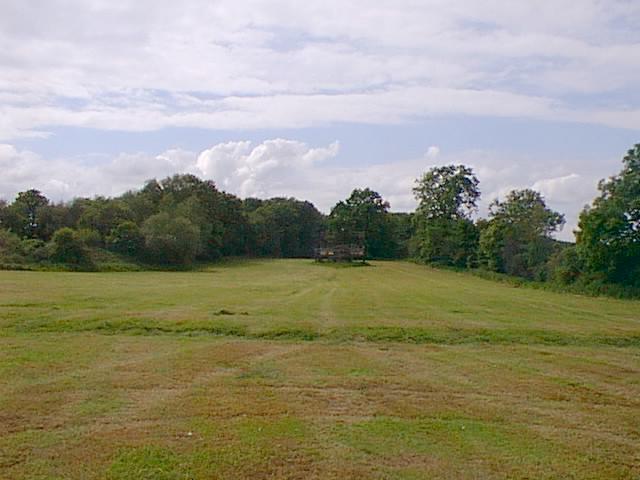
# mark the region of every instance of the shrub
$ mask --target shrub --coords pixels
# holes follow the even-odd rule
[[[20,243],[20,239],[17,235],[10,231],[5,229],[0,229],[0,253],[8,252],[17,251],[18,247]]]
[[[573,245],[558,251],[552,255],[547,264],[548,277],[553,282],[565,285],[575,283],[579,278],[584,270],[584,263],[578,254],[576,247]]]
[[[3,229],[0,229],[0,258],[3,262],[12,263],[20,263],[24,261],[20,247],[21,241],[19,237],[11,231]]]
[[[146,254],[151,262],[180,265],[190,264],[194,260],[198,251],[200,239],[200,229],[184,217],[172,217],[164,211],[148,218],[143,225],[142,232],[145,238],[145,246]]]
[[[49,255],[49,250],[47,246],[46,242],[38,239],[26,239],[21,242],[20,247],[20,252],[28,261],[33,262],[40,262],[48,259]]]
[[[116,226],[111,232],[107,240],[107,244],[110,249],[116,252],[128,255],[135,256],[141,252],[145,243],[145,238],[140,229],[134,222],[129,221],[125,221]]]
[[[65,227],[58,230],[54,233],[51,243],[51,258],[53,261],[78,265],[90,263],[90,259],[85,245],[73,229]]]
[[[102,237],[99,231],[91,228],[81,228],[76,231],[77,236],[86,246],[93,247],[101,247],[103,244]]]

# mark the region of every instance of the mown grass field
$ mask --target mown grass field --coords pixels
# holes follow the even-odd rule
[[[199,272],[68,273],[0,272],[0,479],[283,479],[559,478],[640,479],[640,302],[593,298],[514,287],[473,277],[400,262],[374,262],[371,267],[345,268],[319,265],[303,260],[227,262]]]

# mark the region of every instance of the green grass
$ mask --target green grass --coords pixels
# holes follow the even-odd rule
[[[368,268],[337,268],[300,260],[226,262],[193,272],[0,272],[0,459],[0,479],[64,479],[316,478],[409,479],[432,478],[639,478],[640,469],[640,302],[579,296],[511,286],[462,273],[436,270],[404,262],[373,262]]]

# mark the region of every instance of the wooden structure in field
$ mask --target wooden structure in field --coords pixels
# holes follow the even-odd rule
[[[316,249],[315,256],[316,261],[348,261],[348,262],[356,260],[364,262],[365,260],[365,249],[363,245],[354,245],[340,244],[337,245],[322,247]]]

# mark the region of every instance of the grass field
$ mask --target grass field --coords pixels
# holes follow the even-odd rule
[[[334,267],[303,260],[227,262],[199,272],[65,273],[0,272],[0,479],[281,479],[563,478],[640,479],[640,302],[584,297],[509,286],[461,273],[434,270],[403,262],[380,262],[368,267]]]

